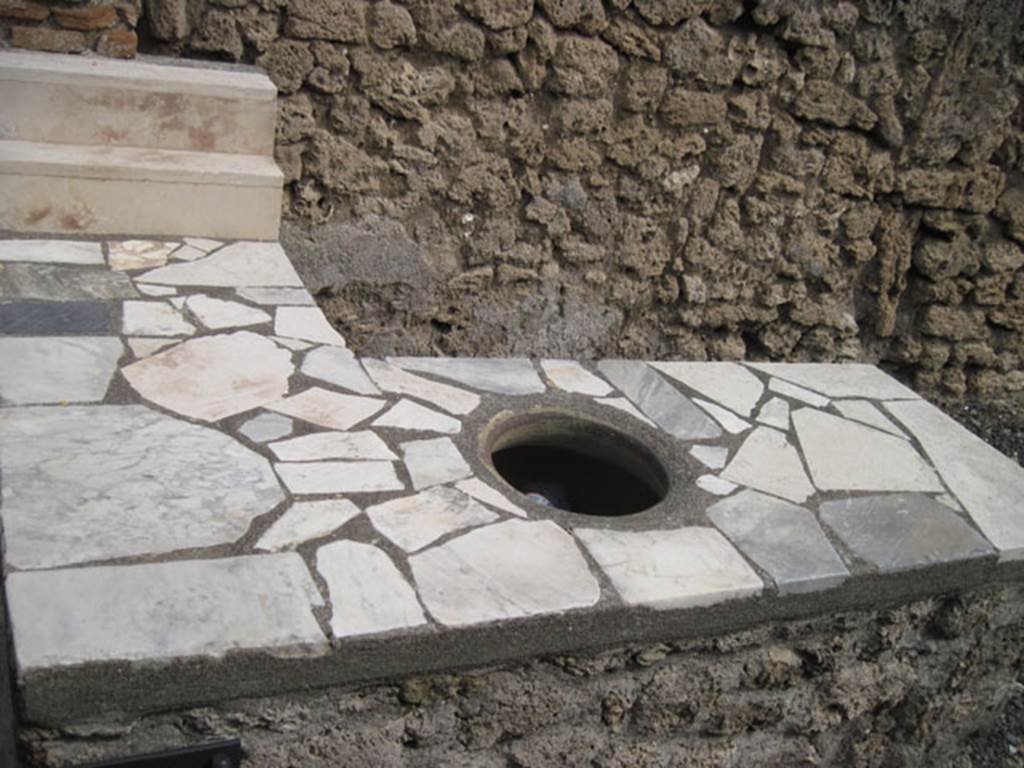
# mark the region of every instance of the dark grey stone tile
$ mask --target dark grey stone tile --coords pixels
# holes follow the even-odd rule
[[[45,264],[9,263],[0,265],[0,298],[13,299],[38,299],[56,301],[87,299],[109,299],[136,298],[138,294],[128,276],[122,273],[113,272],[106,269]]]
[[[113,304],[101,301],[44,302],[15,301],[11,302],[0,302],[0,335],[48,335],[105,334],[111,331]]]
[[[907,493],[861,497],[823,503],[820,508],[821,519],[855,554],[884,571],[899,570],[991,554],[995,551],[988,542],[953,511],[933,498],[922,494]]]

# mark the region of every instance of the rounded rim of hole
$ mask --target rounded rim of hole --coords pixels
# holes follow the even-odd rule
[[[510,416],[489,435],[484,453],[496,476],[510,488],[539,506],[544,504],[529,495],[519,475],[509,478],[501,466],[510,451],[534,451],[536,456],[550,459],[562,452],[570,463],[577,462],[579,467],[592,467],[591,472],[576,472],[574,478],[558,478],[567,481],[568,496],[580,498],[581,482],[594,486],[581,495],[590,498],[590,503],[550,504],[555,510],[591,517],[626,517],[646,512],[665,500],[672,486],[671,477],[664,463],[652,449],[637,438],[607,424],[588,417],[556,410],[541,410]],[[602,498],[602,482],[605,487],[607,498]]]

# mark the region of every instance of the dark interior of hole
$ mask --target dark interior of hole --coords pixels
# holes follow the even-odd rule
[[[619,516],[637,513],[658,503],[664,497],[645,482],[617,464],[561,446],[519,444],[494,451],[492,458],[495,468],[506,481],[520,492],[528,495],[538,494],[548,500],[552,506],[566,511],[599,516]]]

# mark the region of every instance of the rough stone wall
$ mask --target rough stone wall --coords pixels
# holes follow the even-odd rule
[[[1008,696],[1019,692],[1024,646],[1024,587],[1013,586],[917,602],[884,611],[842,613],[696,641],[617,650],[588,656],[551,658],[505,669],[414,679],[362,689],[230,702],[219,706],[145,717],[135,722],[76,726],[60,732],[23,729],[21,737],[28,768],[59,766],[233,735],[241,736],[250,751],[250,768],[310,768],[419,766],[639,768],[645,766],[934,766],[961,768],[997,765],[969,749],[969,735],[991,723]]]
[[[149,22],[149,50],[253,62],[267,69],[281,91],[277,155],[289,183],[284,242],[355,349],[368,353],[600,356],[883,361],[932,395],[1024,389],[1024,14],[1020,0],[406,0],[154,0],[149,6],[176,23]]]
[[[126,0],[114,3],[97,0],[58,0],[54,2],[37,2],[33,0],[0,0],[0,47],[12,47],[59,53],[75,53],[94,52],[106,57],[133,58],[137,52],[138,38],[135,29],[140,16],[142,0]]]

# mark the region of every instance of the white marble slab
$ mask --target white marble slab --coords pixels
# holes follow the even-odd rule
[[[526,518],[527,514],[517,506],[509,501],[499,492],[475,476],[455,483],[455,487],[476,499],[492,507],[519,517]]]
[[[817,408],[826,408],[829,404],[829,399],[803,387],[778,378],[773,377],[769,382],[769,390],[780,395]]]
[[[394,460],[398,458],[376,434],[370,431],[359,431],[355,432],[320,432],[271,443],[268,447],[280,461],[312,461],[326,459],[368,460]]]
[[[91,662],[120,660],[165,662],[188,656],[222,656],[227,652],[242,649],[261,649],[313,653],[327,652],[328,645],[311,609],[324,604],[301,558],[293,553],[283,554],[9,574],[7,584],[17,662],[20,672]]]
[[[511,520],[477,529],[411,557],[409,561],[422,602],[437,621],[449,627],[511,619],[588,607],[598,603],[600,588],[572,537],[551,521],[529,522],[521,520]]]
[[[597,398],[593,402],[610,407],[627,414],[643,422],[654,429],[660,428],[636,408],[627,398],[621,397],[613,397],[611,398]]]
[[[279,348],[267,338],[247,331],[192,339],[132,364],[122,369],[122,374],[138,393],[148,400],[175,412],[205,421],[213,421],[278,401],[288,390],[288,382],[293,370],[290,353]]]
[[[0,262],[34,262],[88,265],[103,265],[104,261],[101,244],[97,242],[62,240],[12,240],[0,239]]]
[[[361,513],[360,509],[348,499],[330,499],[324,500],[294,502],[288,509],[257,541],[253,548],[259,551],[280,551],[294,548],[302,543],[328,535]]]
[[[736,490],[739,487],[734,483],[712,474],[706,474],[698,477],[695,483],[696,486],[710,494],[717,496],[727,496]]]
[[[111,558],[155,554],[233,542],[244,535],[253,519],[273,509],[285,497],[266,460],[223,433],[166,416],[140,405],[114,406],[30,407],[6,410],[0,422],[0,469],[4,484],[2,515],[6,540],[6,563],[17,568],[44,568]]]
[[[773,397],[765,403],[759,411],[756,417],[757,422],[779,429],[783,431],[788,431],[790,427],[790,405],[784,400],[777,397]]]
[[[689,527],[674,530],[624,531],[579,528],[574,532],[608,576],[622,599],[627,605],[640,605],[662,610],[712,605],[727,600],[759,595],[763,589],[762,581],[731,544],[716,529],[703,527]]]
[[[463,492],[449,487],[435,487],[411,496],[402,497],[369,507],[365,510],[375,528],[398,546],[408,552],[415,552],[442,537],[460,530],[493,522],[498,519],[497,515]]]
[[[583,367],[580,363],[569,360],[543,360],[539,363],[545,375],[555,387],[564,391],[598,397],[603,397],[613,392],[612,387],[606,382]]]
[[[288,398],[265,404],[267,409],[331,429],[345,430],[367,419],[385,406],[386,401],[380,399],[361,396],[340,394],[317,387],[312,387]]]
[[[238,296],[253,303],[274,306],[279,305],[302,306],[313,306],[315,303],[311,295],[303,288],[246,287],[245,287],[235,290]]]
[[[203,252],[208,253],[221,247],[223,243],[217,240],[207,238],[193,237],[184,237],[185,244]]]
[[[775,495],[797,503],[803,502],[816,491],[808,479],[797,451],[784,434],[771,428],[762,426],[755,429],[746,439],[720,477],[726,480]]]
[[[276,287],[303,287],[302,282],[279,243],[243,241],[228,245],[210,255],[195,261],[175,263],[145,273],[137,279],[143,282],[182,286],[239,287],[271,286]]]
[[[387,362],[406,370],[447,379],[477,390],[508,395],[520,395],[537,394],[546,391],[546,387],[539,377],[531,361],[526,359],[468,358],[388,357]]]
[[[125,341],[135,357],[140,359],[151,355],[161,350],[180,342],[180,339],[173,338],[128,337]]]
[[[0,337],[0,403],[19,405],[70,402],[96,402],[104,398],[124,348],[120,340],[114,337]]]
[[[832,404],[844,417],[855,420],[889,433],[907,439],[906,435],[901,429],[882,413],[878,407],[869,401],[851,399],[853,400],[836,400]]]
[[[189,244],[185,244],[180,247],[170,254],[170,259],[176,261],[192,262],[202,258],[207,255],[207,251],[201,249]]]
[[[143,284],[136,285],[138,292],[146,296],[157,297],[165,297],[174,296],[178,293],[176,288],[169,286]]]
[[[292,419],[276,413],[262,413],[247,421],[238,428],[238,432],[254,442],[263,443],[282,438],[292,433],[294,426]]]
[[[365,357],[362,361],[364,368],[379,388],[384,391],[409,396],[432,404],[452,414],[463,415],[470,413],[480,404],[480,395],[445,384],[434,382],[404,371],[397,367],[383,361]]]
[[[736,363],[726,362],[652,362],[652,367],[693,389],[710,400],[743,416],[750,416],[763,394],[764,386],[760,380],[746,368]]]
[[[751,424],[728,410],[711,402],[698,398],[694,398],[693,402],[712,417],[725,431],[731,434],[740,434],[750,429]]]
[[[690,448],[690,454],[708,468],[716,470],[724,467],[728,459],[728,449],[720,446],[697,445]]]
[[[126,240],[128,241],[112,242],[108,243],[108,261],[111,269],[118,271],[127,271],[141,269],[149,269],[162,266],[166,263],[170,255],[181,243],[175,242],[140,240]]]
[[[180,311],[168,303],[161,301],[124,301],[123,306],[123,325],[122,332],[126,335],[151,336],[189,336],[195,333],[196,327],[185,320]]]
[[[461,431],[462,425],[460,421],[452,417],[406,399],[402,399],[398,403],[372,422],[371,426],[413,431],[435,432],[445,434],[457,434]]]
[[[853,363],[832,364],[828,363],[747,363],[753,368],[813,390],[831,398],[912,399],[920,399],[918,395],[873,365]]]
[[[865,425],[810,408],[800,408],[793,413],[792,420],[814,484],[821,490],[876,491],[927,491],[940,492],[945,490],[937,475],[909,442]]]
[[[273,466],[284,484],[292,493],[302,495],[346,493],[368,493],[403,490],[405,486],[396,473],[393,463],[386,461],[321,461],[309,462],[278,463]]]
[[[435,438],[406,442],[399,444],[414,488],[418,490],[439,484],[451,482],[472,476],[473,472],[451,439],[446,437]]]
[[[328,586],[333,610],[330,624],[333,635],[338,638],[372,634],[424,625],[426,620],[414,591],[387,554],[372,545],[350,541],[339,541],[318,548],[316,559],[317,569]]]
[[[274,321],[274,332],[277,336],[295,338],[318,344],[335,345],[339,347],[345,347],[345,340],[327,320],[319,308],[315,307],[293,306],[280,306],[275,310]]]
[[[270,322],[271,318],[268,314],[258,309],[236,302],[218,299],[202,294],[195,294],[188,297],[186,304],[187,309],[207,328],[215,330],[256,325]]]
[[[350,351],[342,347],[327,345],[308,351],[302,362],[301,371],[306,375],[359,394],[368,395],[380,395],[380,390],[370,379],[359,362]]]

